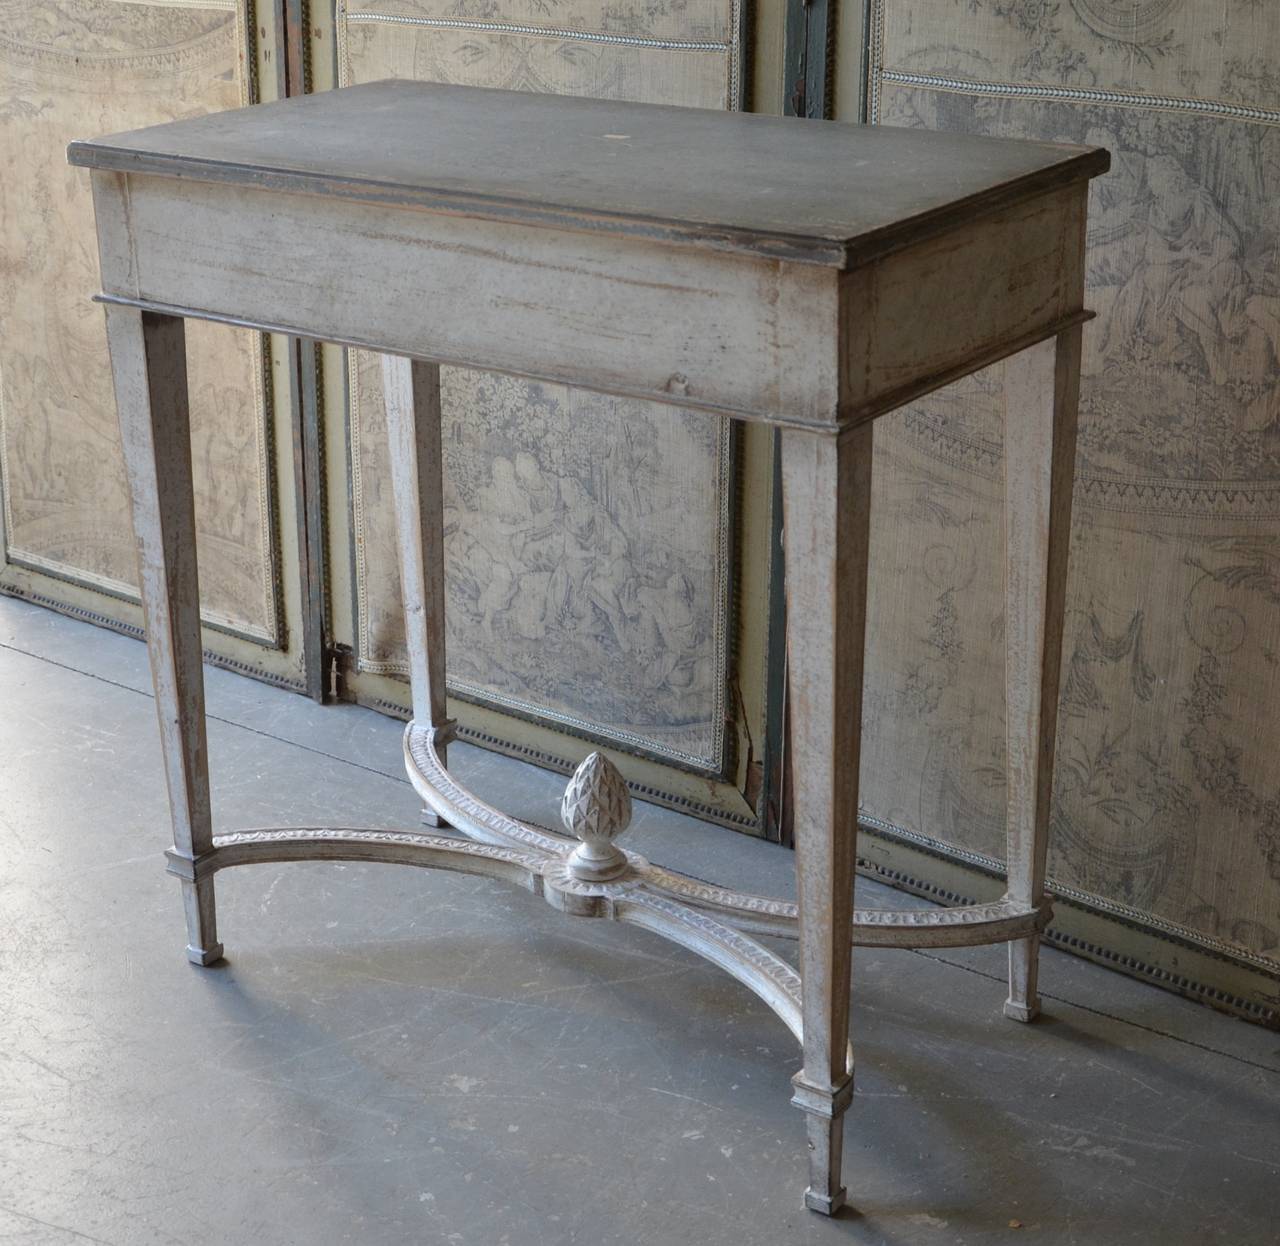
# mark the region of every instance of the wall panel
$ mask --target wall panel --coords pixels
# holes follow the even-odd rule
[[[729,423],[688,417],[678,409],[457,369],[445,369],[449,674],[453,695],[550,727],[610,743],[670,766],[738,783],[735,733],[727,729],[740,709],[729,697],[732,664],[735,442]],[[341,85],[391,76],[711,107],[737,107],[741,90],[739,11],[725,0],[621,10],[585,0],[544,4],[448,5],[427,0],[338,6],[338,74]],[[355,351],[347,362],[354,562],[355,685],[378,690],[369,676],[401,675],[405,667],[380,384],[375,360]]]
[[[1237,0],[1210,7],[1177,0],[1075,0],[1024,6],[992,0],[883,0],[873,11],[870,110],[879,123],[1100,144],[1113,152],[1113,172],[1093,185],[1087,301],[1099,317],[1087,327],[1051,870],[1057,891],[1117,920],[1100,954],[1140,942],[1153,976],[1259,1017],[1280,1008],[1280,695],[1280,70],[1280,25],[1268,6]],[[867,714],[866,812],[893,837],[926,853],[911,868],[928,875],[927,853],[994,866],[1002,855],[1004,794],[1000,496],[1004,399],[999,367],[914,405],[878,430],[871,652]]]
[[[0,4],[0,144],[5,170],[0,186],[0,378],[0,512],[3,516],[3,588],[80,610],[102,621],[132,625],[137,620],[134,552],[101,309],[89,300],[99,287],[89,179],[66,164],[65,147],[72,138],[120,130],[248,102],[253,71],[248,10],[233,3],[149,4],[112,0],[66,0],[58,5]],[[227,634],[211,643],[223,653],[289,678],[294,662],[263,651],[284,649],[273,433],[262,337],[249,332],[193,322],[189,330],[189,365],[204,619]]]

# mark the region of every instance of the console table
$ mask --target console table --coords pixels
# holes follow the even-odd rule
[[[806,1115],[809,1173],[806,1206],[829,1215],[840,1207],[843,1118],[854,1088],[848,1033],[851,947],[1009,943],[1009,1017],[1034,1017],[1039,934],[1049,914],[1044,877],[1075,440],[1088,180],[1109,165],[1100,149],[387,81],[71,144],[70,162],[91,168],[107,329],[139,551],[140,579],[173,820],[169,868],[182,882],[190,960],[204,966],[223,956],[215,927],[214,874],[227,866],[306,859],[387,861],[505,878],[573,916],[610,918],[647,928],[717,963],[772,1007],[803,1047],[793,1101]],[[591,754],[571,779],[560,811],[567,835],[516,820],[472,796],[448,773],[439,364],[519,374],[781,426],[797,903],[734,892],[657,866],[615,844],[631,813],[625,782],[603,754]],[[412,719],[403,738],[407,774],[437,821],[467,835],[312,827],[215,833],[210,816],[183,318],[196,317],[382,352],[412,685]],[[998,902],[921,912],[853,908],[873,421],[911,399],[1005,357],[1008,884]],[[799,936],[799,973],[752,936]]]

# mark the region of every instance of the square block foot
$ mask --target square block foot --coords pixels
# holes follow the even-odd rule
[[[218,942],[205,949],[198,948],[188,945],[186,949],[187,958],[191,964],[203,967],[210,966],[223,959],[224,953],[223,945]]]
[[[818,1194],[811,1188],[806,1189],[804,1197],[804,1204],[807,1209],[827,1216],[833,1216],[845,1205],[847,1190],[842,1187],[834,1194],[829,1196]]]
[[[1007,999],[1003,1006],[1003,1010],[1005,1017],[1024,1023],[1032,1022],[1039,1014],[1039,1002],[1029,1005],[1020,1004]]]
[[[431,809],[424,808],[421,818],[421,822],[424,827],[434,830],[441,830],[450,828],[448,822]]]

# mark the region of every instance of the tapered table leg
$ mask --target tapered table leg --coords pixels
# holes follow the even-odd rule
[[[391,466],[414,721],[420,725],[443,726],[447,720],[446,695],[445,574],[443,518],[443,469],[439,367],[434,364],[385,354],[381,358],[391,459]],[[430,810],[423,816],[428,825],[444,825]]]
[[[187,956],[194,963],[205,966],[220,959],[224,951],[217,939],[213,877],[196,878],[195,859],[213,847],[208,775],[196,541],[183,319],[110,304],[105,307],[114,385],[138,551],[139,576],[173,826],[172,862],[180,873],[188,933]]]
[[[1006,376],[1005,469],[1006,509],[1005,530],[1007,801],[1008,895],[1021,904],[1038,905],[1043,901],[1058,700],[1075,455],[1081,338],[1081,326],[1076,326],[1009,359]],[[1009,1018],[1030,1022],[1040,1010],[1037,985],[1040,935],[1033,935],[1009,943],[1009,996],[1003,1010]]]
[[[788,667],[803,1027],[803,1068],[794,1080],[794,1103],[806,1112],[810,1166],[807,1207],[832,1215],[845,1200],[841,1171],[844,1114],[853,1094],[853,1070],[847,1064],[853,894],[856,842],[871,472],[871,423],[840,436],[784,430],[782,452],[786,566]]]

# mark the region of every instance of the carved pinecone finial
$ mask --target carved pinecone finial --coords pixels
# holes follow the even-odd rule
[[[627,859],[612,841],[625,830],[631,818],[631,801],[624,779],[612,763],[600,752],[592,752],[576,769],[566,789],[561,806],[561,816],[566,829],[582,841],[569,857],[568,866],[575,877],[588,881],[601,881],[616,877],[627,869]]]

